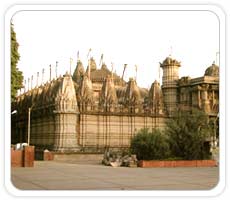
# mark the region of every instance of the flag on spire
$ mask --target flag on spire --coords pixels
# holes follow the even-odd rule
[[[31,90],[33,87],[33,74],[31,77]]]
[[[77,52],[77,61],[79,61],[79,49]]]
[[[58,61],[56,61],[56,66],[55,71],[56,77],[57,79],[57,73]]]
[[[99,65],[100,67],[103,63],[103,54],[101,54],[101,56]]]
[[[91,48],[90,48],[87,55],[87,57],[88,59],[92,50]]]
[[[50,71],[50,82],[51,80],[51,64],[49,65]]]
[[[70,56],[70,76],[71,74],[71,68],[73,60]]]
[[[135,76],[135,80],[137,80],[137,71],[138,67],[139,66],[135,65],[135,71],[136,75]]]
[[[122,79],[123,81],[125,71],[127,67],[127,64],[124,64],[124,66],[122,75]]]
[[[45,69],[43,67],[42,72],[42,85],[44,82],[44,77]]]

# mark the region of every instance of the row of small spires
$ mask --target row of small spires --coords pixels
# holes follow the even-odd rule
[[[36,78],[36,85],[34,85],[34,77],[32,74],[31,78],[25,79],[24,82],[24,86],[20,89],[18,90],[17,95],[20,95],[26,92],[45,84],[45,83],[50,82],[53,78],[54,80],[58,78],[58,72],[57,73],[58,67],[58,61],[56,61],[55,70],[55,77],[52,76],[52,66],[50,63],[49,68],[49,81],[44,82],[45,74],[45,70],[43,67],[42,71],[41,82],[39,85],[39,78],[40,73],[38,72],[37,71]],[[70,66],[69,73],[67,70],[67,74],[68,72],[71,76],[71,71],[73,59],[71,57],[70,59]],[[99,65],[103,65],[104,64],[103,59],[103,55],[102,53],[100,60]],[[122,75],[122,80],[127,66],[127,64],[124,64],[123,74]],[[79,56],[79,52],[78,50],[77,58],[77,62],[79,62],[80,61]],[[90,63],[90,59],[94,58],[92,57],[91,56],[88,60],[88,66]],[[90,55],[91,49],[90,49],[88,54],[87,57],[87,59]],[[137,74],[137,65],[135,65],[135,69],[136,73]],[[114,70],[113,67],[113,63],[111,63],[112,68],[112,72]],[[61,73],[59,76],[60,77],[61,77]],[[136,74],[136,78],[137,76]]]
[[[40,73],[38,72],[37,71],[36,81],[36,85],[34,85],[34,78],[33,74],[30,79],[29,77],[27,80],[24,80],[24,84],[23,88],[19,89],[18,91],[18,95],[20,95],[24,92],[25,94],[25,92],[30,90],[34,88],[36,88],[47,83],[49,81],[44,81],[45,75],[45,70],[43,67],[42,72],[41,82],[39,85],[39,78]],[[49,82],[58,78],[57,69],[58,62],[56,60],[55,73],[55,77],[52,77],[52,67],[50,64],[49,67],[50,71]],[[58,76],[61,77],[61,75]]]
[[[30,79],[29,77],[27,80],[24,80],[24,84],[23,88],[19,89],[18,91],[18,95],[21,95],[23,93],[22,91],[24,88],[24,94],[25,92],[30,90],[33,89],[33,74]],[[45,70],[43,67],[42,72],[42,78],[41,83],[40,85],[44,85],[45,84],[44,79],[45,74]],[[49,71],[50,73],[49,78],[49,82],[51,82],[52,78],[52,67],[50,63],[49,67]],[[57,68],[58,70],[58,61],[56,61],[55,70],[55,76],[56,80],[58,76]],[[39,76],[39,72],[37,72],[37,76],[35,88],[39,86]],[[70,56],[70,69],[69,73],[71,74],[71,69],[73,60]],[[90,48],[87,55],[87,59],[89,59],[91,51],[93,50]],[[79,58],[79,50],[77,53],[77,61],[81,60]],[[101,60],[103,59],[103,55],[102,53]],[[26,91],[26,86],[28,86],[27,89]]]
[[[26,91],[26,85],[28,85],[27,91],[33,89],[33,74],[30,79],[29,77],[28,79],[28,83],[27,80],[24,80],[24,86],[23,88],[18,90],[18,95],[22,94],[22,90],[24,87],[24,94]],[[90,47],[89,50],[87,54],[88,66],[90,62],[89,62],[92,57],[91,56],[92,49]],[[45,70],[43,67],[42,72],[42,76],[41,85],[45,84],[44,83],[44,80]],[[50,63],[49,67],[50,71],[49,81],[53,80],[52,79],[52,67]],[[57,80],[58,75],[57,74],[58,61],[56,61],[55,70],[55,77]],[[39,76],[39,72],[37,72],[37,78],[35,87],[38,87],[39,83],[38,85]],[[69,72],[71,75],[71,69],[73,60],[74,59],[70,58],[70,67]],[[103,54],[101,54],[100,63],[99,61],[99,66],[103,64]],[[122,78],[123,80],[124,73],[127,66],[127,64],[124,64],[123,75],[122,73]],[[77,62],[80,61],[79,50],[77,53]],[[216,52],[216,62],[218,57],[219,52]],[[137,65],[135,65],[136,76],[137,78]],[[172,53],[172,46],[171,49],[169,57],[171,57]],[[113,62],[112,64],[112,72],[113,70]],[[159,79],[160,77],[160,70],[159,72]],[[215,64],[215,60],[213,63]]]
[[[23,88],[18,90],[19,96],[22,92],[22,89],[24,89],[24,93],[29,90],[33,89],[33,74],[30,79],[29,77],[28,80],[24,80],[24,86]],[[90,47],[89,50],[87,54],[88,66],[90,62],[89,62],[92,57],[91,56],[92,49]],[[50,63],[49,68],[49,74],[50,72],[49,79],[49,83],[52,79],[52,67]],[[41,85],[45,84],[44,83],[45,70],[43,67],[42,72],[42,76]],[[58,61],[56,61],[55,70],[55,76],[56,80],[58,76],[57,68],[58,70]],[[69,74],[71,75],[72,72],[71,71],[72,66],[73,58],[70,57],[70,65]],[[38,87],[39,85],[39,72],[37,72],[37,78],[35,87]],[[99,65],[103,64],[103,54],[101,54],[101,56],[100,60]],[[80,61],[79,50],[77,53],[77,62],[79,62]],[[26,91],[26,85],[28,86]],[[113,66],[112,67],[113,69]]]
[[[59,79],[63,76],[59,75],[59,77],[56,77],[51,80],[44,82],[43,82],[39,85],[37,80],[37,82],[35,86],[34,87],[32,81],[30,86],[28,83],[28,88],[26,89],[25,85],[23,88],[19,89],[17,93],[18,93],[17,96],[19,96],[30,91],[30,90],[38,88],[48,84],[57,80],[58,79]],[[69,75],[68,71],[66,74],[67,74]],[[26,85],[26,81],[25,79],[25,83]],[[30,81],[30,79],[27,80]]]

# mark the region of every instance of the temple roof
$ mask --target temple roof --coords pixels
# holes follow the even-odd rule
[[[92,57],[90,60],[90,78],[92,82],[102,82],[109,76],[113,77],[113,80],[115,84],[122,83],[120,84],[125,84],[126,82],[119,76],[115,73],[112,73],[107,67],[105,63],[103,63],[100,69],[97,69],[96,63],[94,59]],[[81,77],[81,80],[84,74],[88,75],[89,66],[88,65],[86,71],[84,71],[84,68],[82,62],[79,60],[77,63],[76,69],[75,70],[73,74],[73,80],[77,83],[79,84],[80,80]]]
[[[180,67],[181,65],[181,63],[176,60],[171,58],[172,57],[166,57],[166,59],[162,62],[164,63],[160,63],[160,67],[171,66],[176,66]]]
[[[94,82],[103,82],[107,77],[108,76],[113,76],[113,79],[115,83],[119,82],[123,83],[121,82],[125,83],[126,82],[119,77],[121,76],[119,76],[115,73],[112,74],[112,73],[107,67],[105,64],[102,64],[101,69],[98,69],[91,72],[90,77],[93,83]]]
[[[219,66],[217,66],[213,61],[213,64],[205,70],[205,74],[203,75],[208,76],[219,77]]]

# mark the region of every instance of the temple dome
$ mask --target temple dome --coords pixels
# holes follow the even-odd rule
[[[182,64],[175,59],[171,58],[171,56],[168,57],[166,57],[166,59],[161,63],[160,64],[161,67],[172,66],[176,66],[180,67],[181,65]]]
[[[204,76],[211,76],[218,77],[219,75],[219,66],[217,66],[213,61],[213,64],[205,70],[205,72]]]

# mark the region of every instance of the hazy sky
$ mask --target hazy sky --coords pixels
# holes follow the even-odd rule
[[[85,70],[87,66],[87,53],[90,47],[92,50],[91,54],[99,65],[100,57],[103,52],[104,60],[110,70],[112,61],[114,64],[114,69],[118,75],[122,76],[123,65],[128,64],[125,76],[126,81],[130,77],[135,77],[135,65],[138,65],[137,74],[137,82],[140,87],[150,87],[152,82],[156,79],[159,79],[159,62],[161,62],[170,54],[179,61],[181,61],[180,76],[187,76],[196,77],[203,76],[205,70],[216,58],[216,52],[219,52],[219,22],[217,17],[214,13],[207,11],[20,11],[15,14],[12,19],[19,44],[20,44],[19,51],[21,56],[18,66],[23,72],[25,79],[34,75],[34,84],[35,86],[37,72],[40,72],[40,83],[42,68],[45,68],[45,80],[49,79],[49,66],[51,63],[53,70],[52,76],[54,76],[55,63],[58,61],[58,74],[63,74],[70,69],[70,57],[73,58],[72,73],[75,69],[77,58],[77,52],[80,51],[80,58],[83,62]]]

